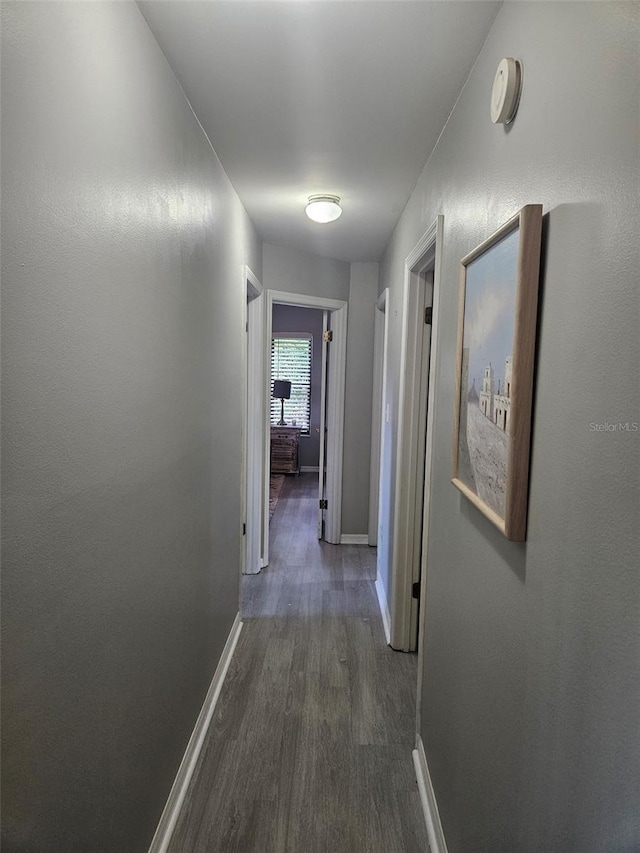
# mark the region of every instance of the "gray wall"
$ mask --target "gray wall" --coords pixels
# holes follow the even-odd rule
[[[241,421],[240,380],[244,261],[260,276],[260,247],[248,219],[135,3],[3,3],[2,61],[3,499],[3,851],[120,853],[147,849],[238,607]]]
[[[263,287],[267,289],[348,301],[347,362],[344,438],[342,533],[367,534],[368,519],[371,412],[373,373],[374,310],[377,293],[378,264],[353,264],[283,247],[265,243],[263,247]]]
[[[319,467],[320,419],[322,371],[322,352],[323,312],[317,309],[304,308],[295,306],[277,304],[273,306],[272,332],[306,332],[312,335],[311,405],[310,426],[310,435],[300,435],[300,466]],[[285,420],[289,420],[286,415],[286,401],[285,404]]]
[[[268,243],[263,243],[263,288],[311,296],[349,301],[350,263]]]
[[[638,259],[639,6],[620,3],[505,3],[437,147],[428,162],[385,255],[379,287],[390,286],[395,306],[400,303],[404,259],[440,212],[445,215],[431,528],[428,556],[426,646],[421,731],[450,853],[511,852],[595,853],[640,850],[639,608],[638,534],[640,433],[595,431],[592,424],[640,421]],[[542,202],[546,213],[531,467],[528,539],[526,544],[509,543],[451,484],[451,440],[459,260],[525,203]],[[504,55],[524,61],[524,88],[518,116],[510,130],[490,124],[489,96],[496,65]],[[392,362],[396,387],[400,345],[398,319],[392,312]]]
[[[352,263],[351,267],[349,301],[346,383],[345,389],[347,414],[345,421],[343,475],[343,533],[368,534],[373,377],[375,304],[377,298],[378,276],[378,263]]]

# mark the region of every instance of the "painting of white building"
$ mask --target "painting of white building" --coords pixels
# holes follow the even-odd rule
[[[494,395],[495,387],[494,372],[490,363],[485,369],[482,384],[482,389],[479,395],[479,405],[482,412],[486,417],[492,420],[493,416]]]
[[[516,231],[496,244],[489,255],[480,257],[467,265],[466,276],[460,411],[458,442],[457,477],[501,517],[505,512],[512,388],[512,357],[515,321],[515,290],[518,236]]]
[[[510,420],[511,392],[512,382],[512,355],[505,360],[505,373],[501,391],[499,382],[498,393],[494,396],[493,417],[494,423],[505,432],[509,432]]]
[[[504,379],[498,381],[497,394],[495,390],[495,379],[494,370],[491,363],[485,368],[482,387],[479,397],[479,406],[482,414],[490,420],[504,432],[508,432],[510,423],[510,414],[512,379],[512,355],[505,358]]]

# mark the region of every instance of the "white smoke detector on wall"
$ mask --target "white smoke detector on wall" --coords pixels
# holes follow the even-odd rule
[[[493,123],[510,124],[514,119],[519,103],[522,84],[522,64],[512,57],[502,58],[498,66],[494,80],[491,97],[491,119]]]

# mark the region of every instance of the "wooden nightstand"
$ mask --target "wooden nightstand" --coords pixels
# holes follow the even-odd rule
[[[290,473],[299,474],[299,438],[301,431],[300,427],[278,426],[271,426],[271,473]]]

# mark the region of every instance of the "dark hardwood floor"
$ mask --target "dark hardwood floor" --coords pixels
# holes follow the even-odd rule
[[[413,853],[429,850],[412,763],[416,672],[416,656],[394,652],[386,645],[375,593],[375,550],[364,546],[331,546],[316,539],[317,475],[287,477],[271,525],[271,563],[260,575],[243,577],[243,629],[171,844],[170,853]]]

